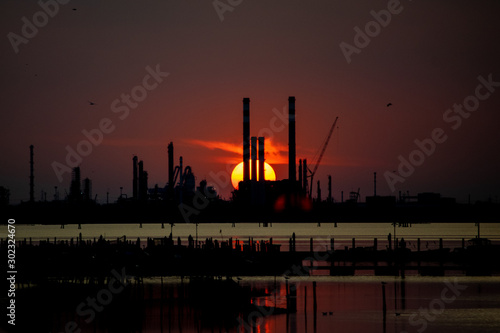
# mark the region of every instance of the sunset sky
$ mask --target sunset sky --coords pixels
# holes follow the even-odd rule
[[[105,127],[102,139],[80,163],[82,178],[90,177],[98,201],[104,203],[107,190],[115,201],[120,191],[132,195],[132,158],[135,153],[149,174],[149,186],[164,186],[167,181],[167,144],[173,141],[176,161],[182,155],[185,166],[190,164],[198,182],[205,178],[225,199],[230,197],[229,171],[242,160],[242,98],[250,97],[250,134],[266,137],[266,160],[275,170],[278,179],[287,178],[288,132],[286,117],[289,95],[296,98],[297,159],[307,158],[310,166],[337,115],[339,120],[315,179],[321,181],[322,193],[326,193],[327,175],[332,175],[334,199],[360,188],[362,198],[373,193],[373,172],[377,172],[377,195],[396,195],[399,190],[411,193],[438,192],[466,203],[468,194],[475,200],[499,199],[500,185],[498,148],[500,139],[500,83],[499,1],[384,1],[214,0],[193,1],[177,0],[118,1],[72,0],[65,4],[47,5],[53,17],[38,13],[44,9],[35,1],[3,0],[0,5],[1,114],[0,185],[11,190],[11,204],[29,200],[29,145],[35,145],[35,199],[39,201],[41,189],[47,192],[47,200],[54,197],[54,185],[59,187],[61,197],[69,190],[70,174],[65,172],[60,183],[52,163],[66,164],[67,145],[76,151],[78,143],[86,138],[82,131]],[[427,156],[416,152],[415,140],[427,142],[440,127],[442,141]],[[401,177],[399,156],[407,159],[425,157],[410,175]],[[383,174],[390,172],[405,180],[389,186]],[[447,112],[466,100],[474,111]],[[122,96],[134,93],[141,101],[127,103]],[[23,26],[34,21],[39,25],[37,33]],[[347,58],[341,44],[353,51]],[[358,37],[368,27],[370,36]]]

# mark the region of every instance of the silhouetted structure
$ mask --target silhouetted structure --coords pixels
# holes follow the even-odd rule
[[[318,179],[317,184],[317,201],[320,202],[322,201],[321,194],[320,182]]]
[[[308,193],[308,189],[307,170],[307,159],[303,159],[302,164],[302,169],[303,175],[302,179],[303,181],[302,190],[304,195],[306,195]]]
[[[332,190],[331,175],[328,175],[328,196],[327,200],[329,203],[333,202],[332,194]]]
[[[85,178],[83,181],[83,199],[86,201],[91,201],[92,199],[92,182],[89,178]]]
[[[249,166],[250,152],[250,113],[249,109],[250,99],[245,97],[243,100],[243,180],[247,182],[250,178]]]
[[[251,180],[256,183],[257,179],[257,137],[251,137]]]
[[[144,243],[139,239],[131,241],[125,237],[109,240],[101,236],[92,240],[79,238],[68,240],[53,239],[41,240],[33,244],[26,239],[18,241],[19,267],[25,274],[19,277],[19,282],[36,283],[46,278],[64,278],[78,280],[101,276],[109,270],[110,257],[117,263],[125,263],[127,272],[139,276],[220,276],[249,275],[308,275],[312,271],[330,271],[329,275],[354,275],[356,271],[371,271],[375,275],[403,275],[405,270],[422,275],[444,275],[445,271],[462,271],[467,275],[491,275],[500,273],[500,263],[494,259],[500,255],[500,245],[492,244],[490,240],[483,238],[469,239],[467,247],[464,238],[461,246],[445,249],[443,239],[439,239],[439,248],[421,250],[420,246],[408,248],[406,240],[388,237],[387,243],[374,238],[372,247],[356,247],[356,239],[352,238],[352,245],[334,249],[335,240],[330,238],[330,249],[325,245],[321,251],[316,251],[322,259],[314,265],[311,263],[314,238],[310,239],[310,249],[300,243],[293,233],[289,239],[288,251],[281,249],[281,244],[273,244],[273,239],[256,241],[251,237],[246,240],[234,239],[230,237],[226,240],[207,238],[196,247],[192,236],[175,240],[172,236],[160,238],[147,238]],[[0,239],[0,249],[6,251],[8,244],[7,240]],[[73,258],[80,258],[76,263]]]
[[[296,180],[296,149],[295,126],[295,97],[292,96],[288,98],[289,104],[289,180],[292,187]]]
[[[259,156],[258,161],[259,159],[259,169],[258,174],[259,180],[261,183],[265,181],[265,163],[264,165],[265,159],[265,139],[264,137],[260,137],[258,138],[259,146],[259,153],[258,151]]]
[[[298,176],[298,181],[300,190],[300,194],[303,195],[303,170],[302,159],[299,159]]]
[[[148,174],[144,169],[143,161],[138,162],[138,156],[133,156],[132,200],[120,189],[120,196],[116,206],[106,208],[106,215],[97,206],[91,209],[86,205],[79,205],[85,208],[78,212],[80,220],[88,223],[107,222],[136,221],[138,216],[145,221],[157,221],[164,218],[179,221],[179,203],[185,203],[191,207],[204,206],[200,209],[196,208],[196,222],[237,221],[284,221],[288,222],[309,221],[400,221],[404,219],[423,222],[432,221],[453,221],[460,222],[481,220],[486,221],[498,220],[498,210],[492,202],[466,206],[457,204],[453,198],[442,198],[439,193],[421,193],[411,196],[408,192],[400,193],[399,200],[393,196],[380,197],[376,191],[376,172],[373,173],[373,197],[367,197],[365,203],[360,202],[359,187],[357,192],[349,192],[349,199],[344,202],[342,190],[340,202],[333,204],[331,176],[328,176],[328,198],[323,203],[318,180],[317,199],[314,205],[310,198],[313,185],[313,176],[335,127],[338,117],[334,121],[327,138],[322,147],[318,162],[313,162],[313,172],[307,167],[307,159],[299,160],[298,170],[299,174],[297,183],[295,168],[296,159],[295,150],[295,97],[289,96],[289,153],[288,178],[275,181],[265,180],[265,137],[250,137],[250,125],[249,98],[243,98],[243,150],[244,179],[240,184],[239,189],[233,192],[233,201],[213,200],[215,188],[207,186],[205,179],[200,183],[200,187],[196,189],[195,177],[190,166],[183,167],[183,158],[179,157],[179,165],[175,167],[173,142],[168,143],[168,183],[163,186],[155,185],[153,189],[148,189]],[[67,205],[68,209],[63,209],[64,203],[60,200],[55,186],[54,201],[60,201],[46,210],[50,204],[46,204],[46,192],[42,190],[40,199],[23,217],[39,213],[50,214],[51,221],[65,221],[66,217],[61,212],[67,213],[70,209],[77,210],[77,205]],[[66,197],[68,202],[92,201],[92,185],[90,179],[80,180],[80,168],[76,166],[73,170],[69,193]],[[30,150],[30,202],[34,202],[34,153],[32,144]],[[204,197],[218,203],[208,206],[192,200]],[[0,200],[4,205],[9,202],[9,190],[3,189]],[[19,215],[25,207],[11,209]],[[129,205],[130,211],[123,206],[134,201],[141,203]],[[201,193],[201,197],[195,198],[197,191]]]
[[[174,149],[173,142],[170,142],[168,145],[168,194],[171,195],[173,194],[173,190],[175,185],[174,182]]]
[[[305,167],[306,173],[305,175],[307,179],[307,171],[311,172],[309,176],[311,180],[310,183],[310,187],[308,192],[306,191],[310,199],[312,196],[313,183],[314,177],[320,165],[321,161],[326,149],[329,142],[338,120],[338,116],[336,118],[332,125],[319,153],[318,157],[314,165],[313,170],[308,170],[310,169],[306,168]]]
[[[69,201],[73,202],[80,201],[82,197],[81,186],[81,182],[80,167],[74,167],[72,171],[72,178],[70,186]]]
[[[132,198],[135,200],[139,199],[138,198],[138,160],[137,156],[134,156],[133,159],[133,181],[132,179],[133,185],[132,183],[133,193]]]
[[[288,162],[289,175],[288,179],[273,181],[265,180],[265,137],[250,137],[249,98],[243,98],[244,113],[243,130],[244,143],[243,146],[243,179],[240,183],[237,190],[233,191],[233,200],[241,204],[248,204],[252,206],[259,205],[257,206],[271,208],[279,198],[278,206],[286,208],[297,206],[302,201],[301,196],[302,175],[306,173],[300,170],[300,176],[301,182],[297,184],[296,170],[295,108],[295,97],[289,96],[289,164]],[[251,155],[251,166],[248,160]],[[259,179],[258,185],[255,180]],[[248,165],[249,170],[246,169]]]
[[[138,199],[142,201],[147,200],[148,196],[148,175],[147,171],[145,171],[143,166],[143,162],[142,160],[138,162],[139,170],[139,180]]]
[[[7,206],[9,203],[10,195],[10,190],[2,186],[0,186],[0,206]]]

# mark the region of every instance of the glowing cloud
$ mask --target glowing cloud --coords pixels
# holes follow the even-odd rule
[[[277,144],[269,140],[265,140],[265,160],[270,163],[277,164],[284,164],[288,163],[288,147],[285,145]],[[218,141],[200,140],[192,139],[187,141],[188,144],[204,147],[212,150],[216,149],[236,154],[241,158],[242,152],[242,144],[237,144]]]

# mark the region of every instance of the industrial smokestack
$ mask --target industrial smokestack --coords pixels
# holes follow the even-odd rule
[[[143,185],[144,187],[143,180],[144,180],[143,176],[144,170],[143,166],[143,162],[141,159],[138,164],[139,169],[138,176],[138,197],[141,201],[143,198]]]
[[[289,181],[294,183],[296,180],[296,164],[295,160],[296,156],[295,131],[295,97],[291,96],[289,99]]]
[[[259,146],[259,158],[258,156],[259,164],[259,170],[258,177],[261,182],[265,181],[265,173],[264,169],[265,155],[265,139],[264,137],[260,137],[258,138]]]
[[[179,202],[182,206],[183,202],[184,181],[183,168],[183,158],[184,157],[180,156],[179,161],[179,175],[180,179],[179,186]]]
[[[302,176],[303,184],[303,190],[306,195],[307,195],[307,189],[308,185],[307,176],[307,159],[304,159],[303,162],[302,166],[303,178]]]
[[[88,177],[83,180],[83,198],[85,201],[89,201],[92,200],[92,184],[91,180]]]
[[[299,176],[298,180],[300,188],[302,189],[303,185],[302,162],[302,161],[303,160],[299,159],[299,165],[298,172]]]
[[[143,200],[147,200],[148,196],[148,172],[144,170],[141,176],[142,192],[141,196]]]
[[[332,186],[331,181],[331,175],[328,175],[328,197],[327,201],[330,202],[332,202],[332,193],[331,189],[332,191],[331,184]]]
[[[76,167],[72,169],[72,180],[70,186],[70,195],[69,193],[70,200],[76,201],[80,201],[82,197],[81,188],[81,187],[80,167]]]
[[[139,161],[138,166],[139,166],[138,185],[138,196],[139,200],[147,200],[148,194],[148,174],[146,170],[145,172],[143,165],[143,161]]]
[[[318,202],[321,202],[322,201],[321,194],[320,182],[318,179],[317,184],[317,198]]]
[[[174,183],[173,185],[174,179],[174,149],[173,144],[171,141],[168,145],[168,186],[171,191],[174,187]]]
[[[30,202],[34,203],[34,155],[33,151],[34,147],[33,145],[30,145]]]
[[[257,181],[257,137],[251,137],[251,180],[253,181]]]
[[[138,199],[138,160],[137,156],[134,156],[133,159],[133,199],[136,200]]]
[[[247,182],[250,178],[249,166],[250,152],[250,127],[249,114],[249,110],[250,98],[244,98],[243,101],[243,180]]]
[[[179,177],[180,181],[179,183],[181,190],[184,185],[184,181],[183,166],[183,158],[184,157],[180,156],[179,161]]]

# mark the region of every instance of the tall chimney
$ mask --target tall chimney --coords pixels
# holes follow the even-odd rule
[[[291,96],[289,99],[289,181],[294,183],[296,180],[296,164],[295,160],[296,156],[295,131],[295,97]]]
[[[332,186],[331,181],[331,175],[328,175],[328,197],[327,201],[330,202],[332,202],[332,193],[331,189],[332,191],[331,184]]]
[[[91,180],[88,177],[83,180],[83,198],[85,201],[89,201],[92,200],[92,184]]]
[[[138,199],[138,160],[137,156],[134,156],[133,159],[133,199],[136,200]]]
[[[257,137],[251,137],[251,168],[250,166],[251,172],[251,180],[253,181],[257,181]]]
[[[318,202],[321,202],[322,201],[321,194],[320,182],[318,179],[317,184],[317,198]]]
[[[80,167],[76,167],[72,169],[72,178],[70,186],[70,196],[71,200],[77,201],[81,200],[82,196],[81,195],[81,179],[80,175],[81,175],[80,171]]]
[[[249,114],[249,110],[250,98],[243,98],[243,181],[248,181],[250,178],[249,166],[250,152],[250,127]]]
[[[34,155],[33,151],[34,147],[33,145],[30,145],[30,202],[34,203]]]
[[[181,189],[183,188],[184,184],[183,164],[183,158],[184,157],[180,156],[179,161],[179,174],[180,182],[179,184]]]
[[[303,190],[307,197],[307,189],[308,185],[307,176],[307,159],[303,159],[302,167],[303,177],[302,178],[303,182]]]
[[[265,181],[265,163],[264,165],[265,159],[265,139],[264,137],[260,137],[258,138],[259,146],[259,153],[258,161],[259,159],[258,177],[261,182]]]
[[[376,172],[374,172],[374,196],[376,196]]]
[[[142,190],[141,189],[142,193],[141,196],[143,200],[147,200],[148,196],[148,172],[144,170],[141,176]]]
[[[179,161],[179,175],[180,179],[179,188],[179,202],[182,206],[183,202],[183,198],[184,184],[183,165],[183,158],[184,157],[180,156]]]
[[[173,144],[171,141],[168,145],[168,186],[171,191],[174,187],[174,183],[173,185],[174,179],[174,149]]]
[[[298,171],[299,179],[298,177],[299,186],[302,190],[303,186],[303,178],[302,163],[302,159],[299,159],[299,164]]]
[[[143,166],[143,162],[141,159],[138,164],[139,169],[138,176],[138,199],[142,200],[143,199],[142,194],[143,196],[143,185],[144,187],[143,180],[143,176],[144,170]]]

